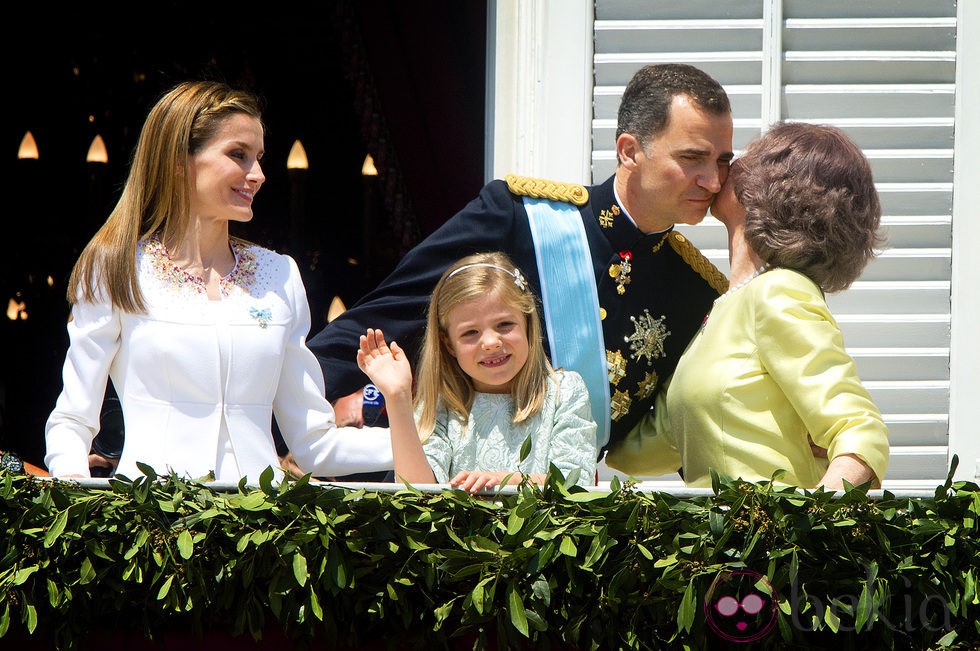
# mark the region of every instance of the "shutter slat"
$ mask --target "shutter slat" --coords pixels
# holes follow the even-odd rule
[[[922,246],[927,247],[952,247],[951,218],[950,213],[940,215],[919,215],[903,216],[899,215],[883,216],[883,231],[891,246],[900,247]]]
[[[864,150],[871,164],[874,177],[877,181],[883,184],[908,183],[926,183],[933,184],[944,183],[951,193],[952,187],[948,180],[952,175],[953,157],[953,150],[905,149],[894,150]]]
[[[595,15],[597,20],[642,20],[647,19],[670,20],[684,20],[704,18],[726,18],[736,20],[758,18],[762,17],[761,4],[757,2],[726,2],[720,6],[718,0],[686,0],[682,2],[669,2],[645,0],[597,0],[595,4]]]
[[[834,83],[821,85],[789,84],[784,87],[783,101],[786,114],[792,115],[797,119],[818,120],[864,117],[887,118],[891,117],[908,118],[915,116],[924,118],[953,116],[955,96],[955,87],[951,84],[844,84]]]
[[[915,43],[917,49],[932,51],[942,51],[955,49],[955,18],[870,18],[822,19],[786,19],[782,45],[787,51],[804,50],[845,50],[859,43],[863,50],[902,51],[910,43]]]
[[[949,396],[949,380],[889,380],[887,381],[864,381],[865,386],[873,398],[880,411],[884,413],[904,413],[910,411],[918,413],[939,412],[947,409]]]
[[[856,362],[859,374],[863,381],[908,380],[949,381],[949,348],[928,348],[924,349],[908,348],[900,351],[884,348],[847,349]]]
[[[904,413],[885,415],[884,420],[889,430],[889,441],[892,448],[913,446],[918,445],[945,446],[948,438],[948,417],[946,413],[932,414],[912,414]]]
[[[956,16],[955,0],[884,0],[856,2],[852,0],[787,0],[783,3],[785,16],[789,19],[824,18],[831,17],[839,19],[853,18],[865,20],[878,18],[901,17],[911,18],[952,17]]]
[[[637,70],[647,64],[660,63],[671,63],[681,61],[699,67],[717,79],[725,79],[734,84],[761,84],[762,57],[759,51],[725,51],[723,52],[647,52],[612,54],[595,54],[595,83],[603,85],[625,85]]]
[[[595,48],[605,53],[627,53],[644,51],[652,43],[656,43],[661,50],[676,52],[694,52],[702,49],[705,42],[710,42],[719,50],[739,51],[761,49],[762,31],[762,21],[757,19],[749,20],[663,20],[595,21]]]
[[[938,446],[892,447],[889,462],[889,466],[886,477],[891,480],[916,480],[926,477],[931,477],[937,480],[944,478],[948,470],[947,453],[946,445]]]
[[[948,314],[840,314],[835,317],[842,331],[846,345],[853,347],[884,347],[897,349],[922,346],[925,342],[932,346],[949,346],[950,319]]]

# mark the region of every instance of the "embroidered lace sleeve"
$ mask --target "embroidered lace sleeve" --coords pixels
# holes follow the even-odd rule
[[[555,379],[558,385],[554,422],[550,433],[541,431],[540,436],[550,436],[551,440],[549,462],[559,468],[566,477],[575,470],[579,471],[577,483],[583,486],[594,486],[597,454],[596,433],[597,424],[592,417],[588,391],[581,375],[572,371],[558,371]]]

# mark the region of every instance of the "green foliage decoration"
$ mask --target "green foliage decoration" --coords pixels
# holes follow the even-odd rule
[[[110,479],[107,488],[83,488],[76,483],[0,473],[0,641],[45,638],[56,649],[77,649],[101,626],[157,640],[171,631],[215,631],[258,639],[271,629],[283,630],[298,647],[485,648],[668,649],[750,648],[711,626],[708,607],[713,588],[725,572],[752,572],[761,577],[755,586],[773,598],[774,625],[751,648],[976,649],[980,644],[980,491],[975,483],[946,481],[931,497],[905,497],[853,486],[838,494],[717,478],[712,493],[684,498],[613,480],[609,491],[582,489],[553,468],[544,487],[526,481],[514,489],[478,495],[456,490],[422,491],[409,486],[379,491],[311,482],[308,477],[275,485],[269,469],[255,486],[240,484],[237,491],[217,491],[204,482],[156,475],[144,467],[147,477]]]

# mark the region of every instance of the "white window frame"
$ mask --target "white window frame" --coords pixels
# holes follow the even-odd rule
[[[500,178],[509,173],[587,184],[591,182],[591,148],[593,41],[594,3],[590,0],[489,0],[488,5],[487,102],[486,179]]]
[[[957,7],[957,35],[956,98],[954,113],[954,168],[953,183],[951,305],[950,384],[949,441],[950,455],[957,454],[960,462],[955,479],[980,480],[980,338],[976,329],[980,323],[980,297],[976,288],[980,279],[980,219],[976,215],[980,202],[980,166],[975,149],[980,148],[980,122],[975,118],[980,112],[980,42],[964,36],[980,31],[980,4],[961,0]]]

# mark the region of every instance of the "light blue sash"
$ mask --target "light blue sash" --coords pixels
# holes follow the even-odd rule
[[[579,210],[570,204],[523,197],[536,254],[545,324],[551,348],[551,359],[553,366],[577,371],[583,378],[589,391],[593,417],[597,423],[597,445],[600,450],[609,441],[610,403],[608,376],[595,277],[588,243]]]

